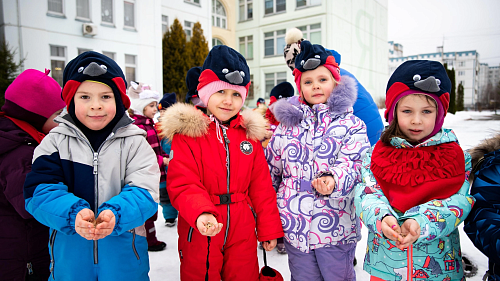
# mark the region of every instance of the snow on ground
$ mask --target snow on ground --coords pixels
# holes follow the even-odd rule
[[[500,119],[491,118],[493,112],[457,112],[455,115],[451,114],[447,114],[443,127],[453,129],[457,136],[463,149],[466,150],[473,147],[483,140],[492,136],[496,131],[500,131]],[[167,249],[160,252],[149,252],[151,270],[150,271],[150,277],[152,281],[159,281],[180,280],[180,275],[179,271],[180,265],[177,249],[177,233],[176,228],[169,228],[164,226],[164,221],[161,215],[160,215],[156,225],[158,239],[167,243]],[[469,281],[481,281],[484,273],[487,269],[487,258],[479,251],[474,246],[463,231],[463,224],[460,224],[462,252],[466,256],[478,266],[478,272],[476,276],[466,279]],[[268,265],[278,270],[283,276],[285,280],[290,280],[290,275],[288,264],[287,255],[280,255],[274,250],[267,254]],[[358,281],[362,281],[369,280],[369,275],[362,269],[362,265],[366,248],[367,228],[363,226],[362,231],[363,238],[358,244],[356,250],[356,257],[359,263],[355,268]],[[259,258],[259,265],[263,267],[262,252],[258,250]],[[161,206],[159,212],[161,214]],[[381,113],[383,116],[383,109]]]

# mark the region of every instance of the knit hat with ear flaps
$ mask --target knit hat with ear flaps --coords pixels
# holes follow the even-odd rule
[[[397,68],[389,79],[386,91],[386,110],[384,115],[389,124],[394,118],[395,108],[399,100],[407,95],[420,93],[432,97],[436,102],[438,106],[437,111],[436,121],[434,129],[428,137],[420,141],[422,142],[436,134],[441,129],[449,106],[451,86],[451,82],[447,75],[446,70],[441,63],[435,61],[421,60],[411,60],[403,63]]]
[[[44,124],[50,116],[59,110],[65,107],[65,103],[61,98],[61,87],[54,79],[49,76],[50,70],[46,69],[45,73],[34,69],[27,69],[18,76],[9,86],[5,92],[5,103],[2,107],[2,111],[8,116],[27,122],[41,132]]]
[[[320,66],[325,66],[332,74],[332,75],[337,82],[341,81],[340,71],[339,66],[334,57],[330,51],[325,50],[323,46],[315,44],[313,46],[309,41],[305,40],[301,43],[301,51],[298,55],[295,61],[295,68],[293,72],[296,85],[300,94],[301,92],[300,82],[302,73],[309,70],[313,70]]]
[[[246,98],[250,84],[250,71],[245,59],[242,55],[233,49],[224,45],[219,45],[212,48],[204,62],[199,79],[199,83],[197,87],[199,97],[206,106],[211,95],[220,90],[227,89],[232,89],[240,93],[244,102]]]
[[[297,56],[300,52],[301,47],[300,46],[301,42],[304,40],[303,37],[302,31],[296,28],[291,28],[286,32],[285,39],[286,44],[287,44],[284,49],[284,55],[285,61],[288,67],[293,71],[295,68],[295,61]]]
[[[294,89],[292,85],[288,82],[285,81],[280,83],[274,87],[271,91],[270,96],[270,103],[274,103],[273,102],[282,98],[288,98],[294,96]]]
[[[130,102],[126,94],[127,85],[124,74],[121,69],[115,61],[104,55],[93,51],[89,51],[81,54],[67,64],[63,73],[63,88],[62,97],[66,104],[69,105],[77,89],[83,81],[90,80],[100,82],[106,84],[112,89],[116,99],[119,99],[127,110],[130,106]]]
[[[149,85],[144,84],[140,81],[139,83],[132,81],[127,93],[128,97],[130,98],[131,104],[130,108],[134,111],[134,114],[144,116],[144,108],[153,102],[158,102],[161,98],[159,93],[157,91],[153,91]]]

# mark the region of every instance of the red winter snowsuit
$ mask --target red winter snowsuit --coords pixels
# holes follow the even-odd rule
[[[209,252],[208,267],[209,280],[258,280],[257,240],[266,241],[282,237],[283,233],[276,202],[276,194],[272,186],[270,175],[262,147],[259,141],[266,133],[265,120],[262,116],[249,110],[236,117],[228,126],[227,133],[229,153],[229,193],[227,182],[226,152],[225,143],[221,143],[217,138],[215,122],[211,122],[208,117],[190,105],[176,104],[168,109],[162,117],[162,132],[167,139],[172,139],[172,150],[167,179],[167,189],[174,207],[179,210],[178,243],[182,280],[204,280],[207,272],[207,256]],[[224,226],[221,232],[212,238],[209,246],[207,237],[200,234],[196,226],[196,219],[204,212],[213,214]],[[221,204],[226,198],[217,196],[231,193],[231,204]],[[221,138],[223,134],[222,128],[220,132]]]

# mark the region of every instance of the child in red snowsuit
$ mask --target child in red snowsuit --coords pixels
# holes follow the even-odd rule
[[[198,92],[200,98],[207,107],[209,117],[191,105],[179,103],[170,107],[162,116],[162,131],[165,137],[172,140],[172,147],[167,180],[167,189],[173,206],[179,211],[178,228],[179,239],[178,244],[182,280],[259,280],[259,269],[257,255],[257,240],[263,242],[263,247],[269,251],[275,247],[277,238],[282,237],[283,233],[276,203],[276,194],[273,188],[260,140],[266,135],[266,122],[263,116],[250,110],[239,113],[247,94],[250,83],[249,69],[244,58],[236,51],[226,46],[221,45],[213,47],[206,59],[199,77]]]

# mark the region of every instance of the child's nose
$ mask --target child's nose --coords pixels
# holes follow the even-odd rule
[[[102,109],[102,105],[101,104],[98,100],[94,100],[92,103],[91,107],[93,108],[91,109],[98,110]]]

